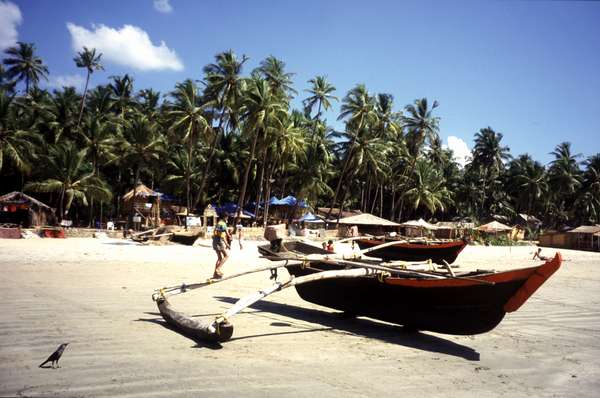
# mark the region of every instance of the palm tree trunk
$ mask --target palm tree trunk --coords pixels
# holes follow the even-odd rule
[[[275,162],[273,162],[272,166],[271,166],[267,183],[267,187],[264,201],[265,205],[264,210],[263,227],[266,227],[268,220],[269,204],[271,188],[271,182],[273,174],[275,167]],[[257,210],[258,208],[258,204],[257,202],[255,209]]]
[[[82,117],[85,102],[86,94],[87,96],[88,85],[90,77],[90,73],[89,70],[88,70],[85,87],[81,102],[79,115],[77,124],[77,128],[79,128]]]
[[[260,201],[260,199],[263,193],[265,165],[267,158],[267,149],[265,148],[263,152],[263,157],[262,161],[261,166],[260,176],[258,180],[258,186],[256,198],[255,202],[256,206],[255,207],[256,212],[255,215],[257,220],[259,216],[259,209],[258,205]]]
[[[382,183],[381,187],[380,202],[379,216],[382,218],[383,216],[383,206],[384,188]]]
[[[259,131],[257,131],[253,138],[251,149],[250,157],[247,164],[245,169],[243,181],[240,190],[240,194],[238,202],[238,207],[236,215],[235,224],[238,225],[240,221],[240,217],[242,208],[245,198],[249,174],[254,158],[255,154],[256,146],[258,139]]]
[[[59,199],[58,209],[59,211],[59,221],[60,223],[63,219],[64,215],[63,209],[64,195],[65,190],[63,185],[60,192]]]
[[[377,200],[378,192],[379,191],[376,186],[375,189],[375,195],[372,201],[371,206],[370,213],[373,214]]]
[[[353,141],[352,143],[348,155],[346,158],[342,172],[339,177],[338,183],[337,184],[335,193],[330,206],[329,210],[327,214],[326,219],[329,219],[330,215],[331,215],[333,208],[337,200],[343,179],[347,171],[350,161],[351,158],[353,154]]]

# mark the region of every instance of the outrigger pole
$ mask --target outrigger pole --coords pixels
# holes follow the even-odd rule
[[[276,282],[269,287],[241,298],[227,311],[213,320],[208,322],[200,322],[174,310],[170,305],[166,298],[163,294],[153,295],[159,310],[166,322],[175,328],[180,330],[186,335],[195,339],[207,340],[219,342],[223,342],[229,340],[233,333],[233,325],[229,321],[230,318],[244,309],[271,294],[290,287],[321,280],[345,278],[354,278],[364,276],[378,274],[374,270],[366,268],[355,268],[346,270],[324,271],[296,278],[292,276],[286,282]]]

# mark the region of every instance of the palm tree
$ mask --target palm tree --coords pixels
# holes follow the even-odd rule
[[[291,79],[294,73],[285,72],[285,63],[271,55],[261,62],[259,67],[253,73],[257,74],[267,81],[273,94],[287,101],[293,98],[293,94],[297,95],[297,91],[292,86],[292,81]]]
[[[189,161],[186,163],[189,168],[186,173],[186,203],[188,211],[196,203],[192,203],[191,183],[190,179],[195,165],[193,161],[193,151],[198,145],[201,138],[201,134],[210,130],[202,108],[198,103],[197,88],[194,82],[188,79],[182,83],[177,84],[175,90],[170,95],[176,99],[168,115],[173,119],[172,129],[182,132],[181,140],[187,147],[187,157]],[[207,170],[205,168],[202,180],[206,177]]]
[[[19,129],[14,112],[13,105],[14,95],[8,95],[4,90],[0,89],[0,171],[2,171],[4,157],[10,159],[15,167],[24,174],[31,170],[30,158],[32,158],[36,148],[36,144],[41,144],[41,138],[36,132],[32,131]]]
[[[347,149],[344,153],[344,165],[342,169],[330,207],[327,217],[329,217],[338,198],[340,190],[353,156],[354,144],[358,134],[366,125],[375,124],[377,117],[374,98],[370,96],[365,85],[359,84],[349,91],[343,100],[340,114],[338,120],[347,118],[346,125],[346,131],[338,135],[346,141],[348,141]]]
[[[322,107],[326,112],[331,106],[331,101],[339,99],[331,94],[337,89],[327,81],[325,76],[317,76],[307,82],[313,86],[308,90],[304,90],[311,94],[311,95],[303,101],[303,105],[307,109],[309,114],[312,113],[313,108],[317,105],[317,112],[314,118],[315,120],[320,121]]]
[[[114,106],[118,111],[121,118],[124,118],[127,109],[134,103],[134,99],[132,98],[133,88],[133,80],[127,73],[123,76],[111,76],[112,82],[109,86],[112,89],[115,100]]]
[[[281,121],[286,115],[287,104],[280,99],[271,89],[269,85],[265,80],[255,78],[250,80],[248,89],[245,93],[243,100],[242,111],[242,118],[244,121],[244,129],[245,133],[252,137],[252,141],[249,158],[246,165],[240,190],[236,220],[236,225],[239,221],[242,207],[244,204],[249,174],[256,154],[256,146],[259,136],[265,136],[268,129],[278,124],[281,126]]]
[[[405,106],[408,116],[403,117],[402,120],[407,131],[407,135],[408,147],[411,155],[416,158],[422,149],[426,140],[432,140],[438,135],[440,118],[433,116],[432,111],[440,105],[436,100],[430,109],[426,98],[416,100],[413,104]]]
[[[2,62],[8,66],[6,73],[10,79],[16,78],[17,81],[25,81],[26,87],[26,93],[29,93],[30,85],[37,87],[41,77],[47,81],[48,70],[47,66],[43,63],[42,59],[35,55],[35,47],[33,43],[28,43],[18,42],[16,46],[11,47],[4,51],[7,56]]]
[[[215,132],[210,143],[209,151],[204,171],[199,184],[199,196],[203,191],[206,183],[206,179],[210,170],[216,149],[224,133],[226,120],[229,120],[228,125],[232,127],[237,125],[238,116],[237,112],[242,94],[244,84],[241,74],[243,65],[248,59],[244,54],[239,61],[233,50],[217,54],[215,57],[216,62],[205,66],[203,70],[205,75],[204,79],[207,83],[205,94],[209,100],[205,106],[211,106],[220,111],[219,121]]]
[[[448,205],[452,203],[451,195],[445,186],[444,180],[432,164],[423,159],[417,159],[409,188],[404,194],[409,201],[412,202],[414,210],[418,210],[421,207],[425,207],[432,215],[439,211],[445,211]]]
[[[502,146],[501,141],[504,134],[495,132],[491,127],[487,127],[480,130],[475,136],[475,143],[473,151],[472,171],[479,174],[482,182],[481,186],[482,190],[481,209],[481,213],[486,209],[491,209],[491,202],[490,206],[486,206],[486,202],[492,197],[497,194],[502,187],[498,180],[501,174],[504,170],[504,162],[509,160],[511,157],[509,153],[510,150],[508,146]]]
[[[86,160],[87,149],[78,149],[72,142],[68,141],[49,148],[49,154],[44,157],[45,173],[51,177],[40,182],[31,182],[25,185],[25,190],[37,192],[59,192],[58,211],[61,220],[68,212],[74,199],[87,207],[87,197],[105,201],[111,200],[112,194],[104,181],[94,174],[90,164]]]
[[[564,213],[564,216],[558,217],[564,219],[557,221],[562,224],[565,218],[570,217],[572,206],[567,205],[574,202],[576,193],[581,186],[582,175],[577,160],[581,155],[579,154],[571,154],[570,142],[563,142],[556,146],[554,151],[550,153],[556,158],[551,163],[548,171],[549,183],[552,188],[554,205],[557,206],[555,210],[557,214]]]
[[[78,67],[82,68],[86,68],[87,74],[85,87],[81,102],[79,115],[77,124],[77,128],[80,125],[84,107],[84,105],[88,89],[88,86],[91,74],[96,70],[104,70],[103,66],[99,63],[102,56],[102,52],[96,55],[96,49],[91,49],[91,50],[84,46],[82,52],[78,52],[78,56],[74,58],[74,61]]]
[[[527,216],[532,215],[533,204],[540,199],[548,190],[548,185],[546,179],[545,167],[540,163],[531,159],[528,155],[522,155],[518,160],[516,166],[517,170],[516,171],[515,181],[520,192],[524,194],[527,199]]]
[[[151,166],[153,162],[157,161],[164,152],[165,147],[164,138],[158,131],[158,126],[155,122],[148,119],[148,117],[138,112],[134,112],[130,118],[125,123],[123,133],[123,140],[121,144],[122,158],[123,162],[127,163],[133,168],[134,182],[134,198],[137,193],[137,188],[140,181],[140,174],[143,167]],[[129,218],[133,217],[133,213],[131,213]]]

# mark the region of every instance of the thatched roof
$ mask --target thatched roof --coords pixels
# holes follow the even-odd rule
[[[427,222],[421,218],[418,220],[411,220],[403,223],[400,225],[407,227],[411,227],[422,228],[426,229],[431,230],[437,229],[437,227]]]
[[[493,232],[500,232],[511,231],[512,227],[506,225],[498,222],[494,221],[487,224],[482,225],[476,228],[478,231],[495,233]]]
[[[540,224],[542,223],[539,219],[532,215],[528,215],[523,213],[520,213],[518,214],[521,219],[529,223],[536,224]]]
[[[567,232],[570,233],[593,234],[600,232],[600,225],[595,225],[591,226],[581,226]]]
[[[329,212],[329,207],[320,207],[315,209],[315,213],[320,216],[327,217],[327,216]],[[342,211],[341,216],[343,218],[361,214],[361,211],[357,210],[348,210],[346,211]],[[340,213],[340,209],[338,208],[333,208],[331,213],[331,217],[333,218],[337,218],[339,213]]]
[[[339,224],[348,225],[365,225],[388,226],[399,226],[400,224],[378,217],[368,213],[364,213],[343,218],[339,220]]]
[[[474,227],[474,223],[470,222],[454,221],[441,221],[433,225],[438,228],[436,229],[473,229]]]
[[[135,191],[136,197],[137,198],[142,198],[156,196],[160,196],[161,194],[157,192],[152,190],[143,184],[139,184],[136,189],[133,189],[124,195],[123,198],[124,201],[128,201],[132,199],[134,192]]]
[[[47,205],[32,197],[21,192],[13,191],[13,192],[0,196],[0,205],[15,204],[24,204],[35,205],[41,208],[48,210],[53,211],[53,209]]]

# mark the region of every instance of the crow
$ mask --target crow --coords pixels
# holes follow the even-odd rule
[[[56,350],[56,351],[51,354],[43,363],[39,365],[40,369],[44,365],[49,362],[51,362],[52,369],[53,368],[55,368],[55,364],[58,368],[58,362],[67,346],[70,343],[62,343]]]

